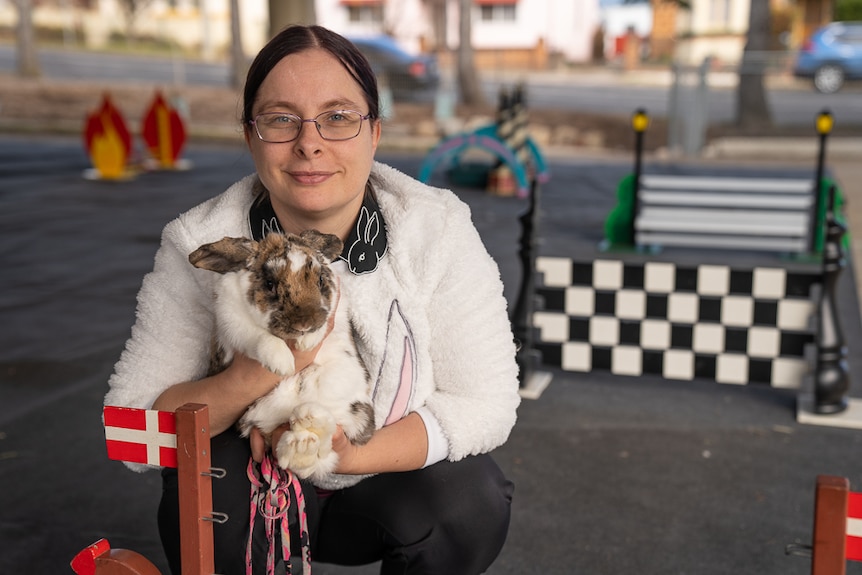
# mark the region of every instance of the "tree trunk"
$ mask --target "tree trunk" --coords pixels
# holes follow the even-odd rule
[[[17,45],[17,52],[18,74],[23,77],[39,77],[41,73],[36,46],[35,35],[33,21],[32,0],[17,0],[18,14]]]
[[[231,75],[230,79],[232,87],[240,89],[244,86],[245,78],[247,71],[247,63],[242,44],[241,28],[239,6],[239,0],[230,0],[231,41]]]
[[[314,0],[268,0],[269,14],[269,33],[270,37],[274,36],[281,30],[288,25],[293,24],[298,24],[311,25],[316,24],[315,4]]]
[[[768,0],[750,0],[749,29],[740,67],[737,95],[737,126],[749,129],[772,126],[772,120],[764,85],[764,73],[769,49],[770,27],[770,9]]]
[[[472,0],[460,0],[459,7],[459,44],[457,52],[457,75],[460,99],[464,105],[484,105],[485,102],[473,56],[472,43],[471,22]]]

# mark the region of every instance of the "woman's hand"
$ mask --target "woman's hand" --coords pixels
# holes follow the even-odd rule
[[[349,463],[357,448],[347,438],[343,431],[342,427],[339,425],[332,437],[332,448],[339,456],[339,468],[335,471],[339,472],[346,461],[349,469]],[[253,428],[250,435],[250,442],[252,454],[252,458],[259,463],[263,458],[266,452],[266,443],[262,432],[257,428]],[[290,424],[286,423],[276,428],[271,435],[271,446],[277,446],[280,439],[283,434],[290,429]]]
[[[332,437],[333,450],[340,456],[335,472],[345,474],[363,474],[408,471],[421,468],[425,462],[428,450],[428,437],[424,422],[419,414],[411,413],[400,420],[375,431],[370,440],[363,445],[356,445],[350,442],[344,434],[340,426]]]
[[[336,469],[336,473],[350,473],[350,470],[356,469],[360,459],[359,447],[350,442],[344,433],[342,427],[338,425],[335,432],[332,437],[332,449],[339,457]]]
[[[342,427],[338,425],[335,432],[332,437],[332,449],[339,455],[339,464],[336,472],[342,473],[351,468],[354,462],[358,448],[349,441],[343,431]],[[256,462],[260,462],[265,454],[266,450],[265,440],[262,432],[258,428],[253,428],[250,437],[250,442],[252,453],[252,457]],[[283,434],[290,429],[290,424],[283,424],[274,430],[271,436],[271,446],[277,446],[280,439]]]
[[[345,435],[341,426],[337,426],[336,430],[332,437],[332,449],[340,456],[335,472],[343,474],[361,474],[406,471],[421,468],[427,456],[428,442],[426,429],[421,416],[416,413],[411,413],[399,421],[376,431],[368,443],[361,445],[352,444]],[[252,457],[259,462],[265,453],[264,440],[260,430],[254,430],[251,437]],[[290,429],[289,424],[284,424],[273,431],[271,438],[271,445],[276,447],[284,432]]]

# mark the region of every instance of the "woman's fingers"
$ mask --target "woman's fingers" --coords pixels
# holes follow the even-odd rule
[[[255,427],[251,429],[249,437],[252,457],[255,462],[260,463],[264,456],[266,448],[265,441],[263,435],[258,428]]]

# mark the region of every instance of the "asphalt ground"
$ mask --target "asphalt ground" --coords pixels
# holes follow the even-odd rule
[[[242,146],[190,146],[185,155],[194,165],[189,171],[147,173],[126,182],[88,181],[81,174],[91,166],[78,139],[0,136],[0,561],[0,575],[72,573],[67,564],[80,549],[104,536],[116,547],[138,550],[166,571],[154,516],[161,489],[158,473],[135,474],[106,458],[100,411],[107,380],[133,323],[136,294],[143,275],[150,269],[162,226],[178,213],[219,192],[253,168]],[[552,383],[538,400],[524,400],[511,438],[494,456],[516,485],[510,537],[489,574],[788,574],[810,573],[810,559],[784,555],[786,544],[811,544],[815,478],[819,473],[846,476],[857,491],[862,487],[862,432],[796,423],[796,393],[759,387],[551,371]],[[616,183],[631,170],[630,158],[553,158],[552,177],[542,193],[542,250],[564,249],[585,256],[597,253],[603,219],[613,203]],[[474,188],[455,190],[472,206],[475,223],[500,266],[509,300],[514,302],[520,282],[517,217],[527,208],[524,200],[494,197]],[[859,313],[850,267],[842,276],[839,304],[850,353],[851,377],[859,372]],[[378,157],[408,173],[417,174],[422,155],[385,153]],[[377,567],[346,568],[315,564],[315,575],[376,574]],[[809,165],[746,167],[763,173],[808,171]],[[850,394],[862,397],[862,383],[854,377]],[[862,563],[850,563],[847,573],[862,574]],[[689,170],[738,168],[688,166]]]

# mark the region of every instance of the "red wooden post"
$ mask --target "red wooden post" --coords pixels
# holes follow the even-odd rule
[[[180,529],[181,563],[183,575],[211,575],[214,571],[212,508],[212,491],[210,441],[210,434],[207,405],[199,404],[186,404],[176,411],[177,435],[177,447]]]
[[[846,478],[834,476],[821,475],[817,477],[813,542],[812,568],[811,575],[846,575],[846,531],[848,504],[849,482]]]

